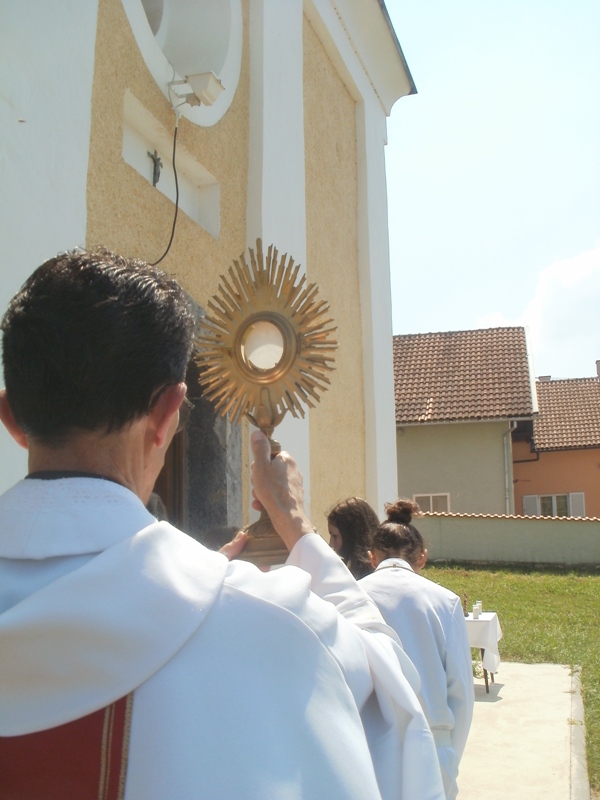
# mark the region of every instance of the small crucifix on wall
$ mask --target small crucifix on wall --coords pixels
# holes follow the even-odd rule
[[[147,155],[152,159],[153,163],[153,169],[152,184],[155,188],[160,178],[161,169],[163,165],[162,161],[159,156],[155,149],[154,154],[147,150]]]

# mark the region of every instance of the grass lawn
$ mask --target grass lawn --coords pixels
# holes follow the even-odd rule
[[[581,680],[585,717],[589,779],[593,797],[600,797],[600,574],[599,570],[581,571],[535,570],[516,567],[510,568],[477,567],[454,565],[445,567],[428,565],[422,574],[449,588],[461,597],[467,593],[469,608],[478,599],[482,599],[484,609],[498,611],[504,637],[498,642],[502,660],[529,663],[551,663],[582,666]]]

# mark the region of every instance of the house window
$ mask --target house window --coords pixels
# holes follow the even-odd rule
[[[417,503],[423,512],[450,512],[450,495],[445,493],[446,494],[433,494],[413,495],[413,501]]]
[[[529,516],[556,517],[585,517],[585,504],[584,493],[578,492],[576,493],[570,493],[551,495],[529,495],[523,497],[523,516]]]
[[[566,495],[550,495],[540,496],[540,510],[541,516],[562,517],[569,516],[568,501],[568,496]]]

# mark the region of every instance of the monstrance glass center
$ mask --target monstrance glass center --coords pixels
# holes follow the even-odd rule
[[[284,339],[281,331],[273,322],[258,320],[249,326],[244,335],[241,347],[243,358],[249,366],[259,370],[269,371],[278,366],[282,359],[284,352]]]

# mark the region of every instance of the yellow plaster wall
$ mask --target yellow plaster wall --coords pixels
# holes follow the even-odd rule
[[[104,245],[127,256],[155,261],[163,254],[169,241],[174,213],[174,204],[122,159],[124,95],[128,89],[168,132],[174,131],[175,115],[146,66],[120,0],[100,0],[96,40],[87,195],[87,225],[86,246]],[[231,107],[216,125],[202,128],[181,117],[178,132],[178,147],[185,147],[220,183],[220,234],[217,240],[179,209],[174,240],[169,253],[159,266],[174,275],[200,306],[205,307],[209,296],[215,292],[219,277],[246,248],[246,211],[249,133],[248,126],[249,82],[247,4],[244,2],[244,33],[241,75]],[[247,425],[243,425],[243,475],[248,475]],[[246,479],[243,484],[243,511],[249,507],[249,485]]]
[[[355,103],[330,60],[313,28],[305,17],[304,24],[304,98],[306,165],[307,265],[308,279],[318,284],[320,295],[330,303],[332,315],[337,325],[336,371],[331,375],[331,386],[310,416],[311,512],[313,521],[321,531],[326,530],[324,514],[335,501],[352,494],[365,495],[364,403],[362,363],[363,359],[359,291],[357,233],[357,157]]]
[[[87,246],[102,244],[126,255],[153,261],[159,258],[166,248],[170,236],[174,210],[173,203],[145,180],[122,158],[123,105],[127,88],[168,131],[174,131],[175,115],[150,74],[141,55],[120,0],[100,0],[96,43],[87,198]],[[200,305],[204,306],[208,295],[214,292],[219,276],[246,247],[246,203],[248,160],[248,57],[247,24],[244,20],[245,35],[241,77],[233,103],[223,118],[215,126],[204,128],[180,118],[177,146],[183,146],[219,181],[221,194],[221,231],[218,241],[180,210],[173,244],[161,267],[175,276]]]

